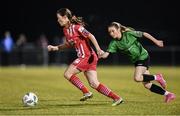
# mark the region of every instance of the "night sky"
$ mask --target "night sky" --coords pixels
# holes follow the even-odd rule
[[[57,35],[62,36],[62,31],[57,22],[56,16],[56,12],[59,8],[66,7],[73,11],[74,14],[78,16],[82,16],[88,24],[88,30],[92,32],[97,38],[99,42],[103,36],[106,37],[107,35],[106,30],[108,24],[112,21],[117,21],[126,26],[130,26],[138,30],[147,31],[151,33],[157,37],[163,38],[166,43],[170,45],[179,45],[179,41],[180,37],[179,28],[180,23],[179,22],[180,9],[177,2],[166,0],[159,1],[159,0],[124,0],[63,0],[4,0],[6,1],[0,0],[0,36],[2,39],[4,31],[10,30],[15,39],[16,39],[19,33],[24,33],[29,37],[29,41],[33,41],[42,33],[46,34],[49,39]]]

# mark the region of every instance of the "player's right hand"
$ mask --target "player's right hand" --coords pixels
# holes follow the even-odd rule
[[[48,51],[57,51],[58,50],[58,46],[56,46],[48,45],[47,47]]]

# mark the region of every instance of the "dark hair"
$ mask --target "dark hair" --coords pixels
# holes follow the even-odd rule
[[[66,15],[70,21],[70,22],[75,24],[79,24],[83,26],[87,25],[84,23],[86,22],[84,22],[82,17],[77,17],[74,15],[72,15],[72,12],[67,8],[62,8],[58,10],[57,9],[57,14],[61,14],[59,15],[64,16]]]
[[[107,27],[116,27],[114,28],[119,29],[120,27],[121,32],[129,31],[130,30],[135,30],[133,28],[124,26],[117,22],[114,22],[110,23],[111,24]]]

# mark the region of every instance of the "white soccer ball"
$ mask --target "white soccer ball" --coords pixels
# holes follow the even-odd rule
[[[29,92],[27,93],[23,96],[22,101],[25,107],[26,106],[33,106],[37,105],[38,101],[38,98],[36,94],[32,92]]]

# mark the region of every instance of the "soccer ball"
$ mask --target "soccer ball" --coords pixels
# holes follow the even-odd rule
[[[25,107],[26,106],[33,106],[37,105],[38,101],[38,98],[36,94],[32,92],[29,92],[27,93],[23,96],[22,101]]]

